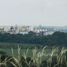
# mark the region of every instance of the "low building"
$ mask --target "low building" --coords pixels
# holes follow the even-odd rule
[[[0,33],[4,33],[5,31],[4,32],[4,27],[0,27]]]

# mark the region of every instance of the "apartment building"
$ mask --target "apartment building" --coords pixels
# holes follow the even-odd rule
[[[35,27],[29,26],[20,26],[14,25],[16,26],[0,26],[0,32],[4,33],[17,34],[27,34],[31,31],[35,33],[37,34],[35,35],[50,35],[54,33],[55,32],[50,30],[50,31],[46,28],[42,27],[44,26],[33,26]]]

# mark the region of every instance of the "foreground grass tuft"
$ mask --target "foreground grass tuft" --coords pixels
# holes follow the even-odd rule
[[[12,55],[11,56],[7,54],[4,52],[0,51],[0,67],[67,67],[67,48],[60,48],[59,50],[59,47],[52,47],[50,48],[46,46],[43,48],[39,49],[35,47],[35,48],[31,50],[32,53],[31,56],[28,55],[30,51],[29,51],[29,47],[25,52],[22,53],[24,54],[21,54],[21,49],[18,45],[18,49],[17,54],[18,54],[17,57],[15,57],[13,48],[11,48],[11,53]]]

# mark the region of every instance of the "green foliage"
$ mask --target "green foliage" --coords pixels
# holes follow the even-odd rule
[[[34,34],[36,33],[30,32],[28,33],[30,34],[21,35],[23,34],[14,34],[2,33],[4,34],[0,33],[0,42],[4,42],[2,43],[6,42],[11,43],[16,43],[29,44],[39,44],[43,45],[54,46],[54,45],[59,46],[67,46],[67,33],[60,32],[56,32],[52,35],[42,36],[44,35],[40,36],[41,35],[38,36]]]

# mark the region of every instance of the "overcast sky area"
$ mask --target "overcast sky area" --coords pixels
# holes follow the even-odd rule
[[[0,0],[0,25],[16,25],[14,24],[21,25],[41,25],[39,24],[44,25],[48,26],[46,25],[51,26],[67,26],[67,0]]]

